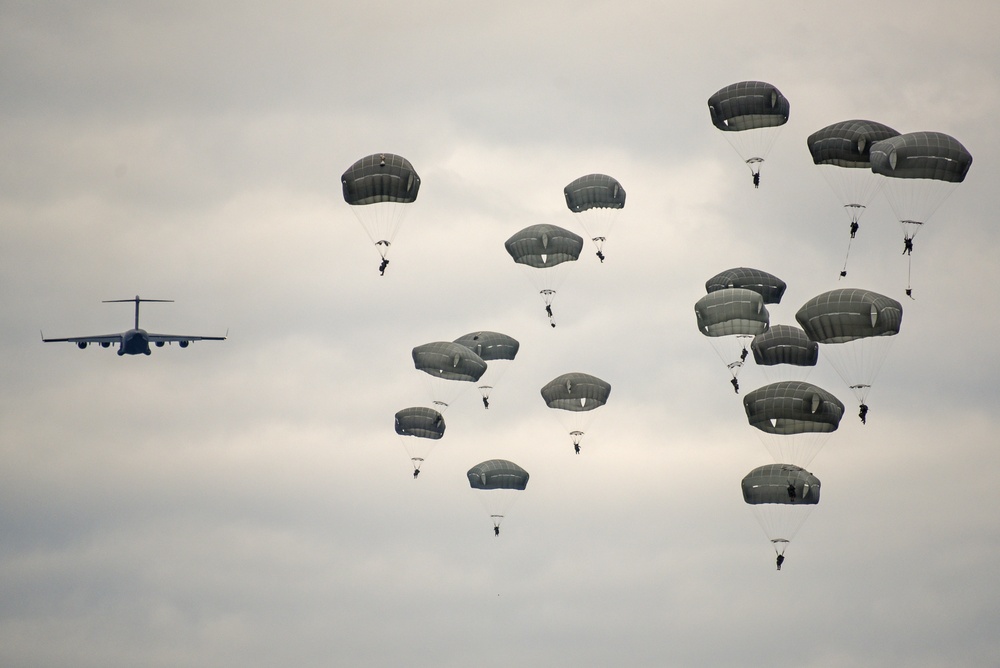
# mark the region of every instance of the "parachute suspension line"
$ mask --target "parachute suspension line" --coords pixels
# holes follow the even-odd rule
[[[858,223],[866,208],[866,205],[857,203],[844,204],[844,207],[847,211],[852,223]]]
[[[574,446],[579,446],[580,443],[585,432],[578,430],[574,430],[569,432]]]
[[[749,347],[752,342],[754,337],[750,335],[736,335],[735,337],[737,344],[740,349],[739,355],[740,359],[731,362],[727,362],[727,367],[730,371],[734,380],[738,376],[745,363],[746,358],[749,356]],[[723,357],[724,362],[727,360]]]
[[[895,338],[894,336],[875,336],[855,340],[847,343],[829,344],[822,344],[821,352],[841,377],[860,403],[867,403],[867,396]]]
[[[911,279],[912,271],[912,255],[908,255],[907,285],[905,292],[906,296],[913,300],[912,291]]]
[[[770,540],[773,546],[777,555],[783,555],[786,549],[790,542],[789,540],[780,538]]]
[[[854,238],[853,233],[849,240],[847,250],[845,254],[845,258],[843,266],[840,272],[838,280],[842,278],[847,276],[847,266],[852,243]]]
[[[846,277],[847,273],[847,266],[852,243],[859,228],[859,220],[866,207],[864,204],[854,203],[844,205],[845,209],[848,213],[851,221],[849,230],[850,230],[849,241],[845,255],[845,259],[843,267],[840,273],[840,278]]]
[[[494,527],[499,527],[505,515],[499,514],[493,514],[490,516],[493,522]]]
[[[780,504],[768,503],[752,507],[755,518],[774,548],[778,554],[782,554],[811,514],[816,505],[812,504]]]
[[[605,259],[605,255],[603,253],[603,246],[606,239],[604,236],[599,236],[591,238],[597,250],[596,251],[596,255],[603,264]]]
[[[552,302],[556,291],[553,289],[543,289],[539,292],[542,296],[545,306],[545,311],[548,317],[551,327],[555,328],[556,326],[552,310]]]
[[[900,223],[904,233],[904,247],[903,254],[907,256],[908,265],[907,274],[907,286],[905,290],[905,294],[912,299],[912,287],[911,283],[912,271],[912,262],[913,240],[924,223],[914,220],[908,220],[902,219]]]

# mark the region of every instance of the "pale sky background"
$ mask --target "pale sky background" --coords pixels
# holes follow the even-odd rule
[[[0,2],[0,296],[3,355],[0,413],[0,666],[174,666],[984,666],[1000,657],[1000,451],[996,195],[1000,97],[1000,8],[984,2],[790,2],[577,2],[159,3]],[[693,306],[709,277],[734,265],[763,268],[789,283],[771,323],[793,323],[797,307],[819,292],[851,284],[901,299],[904,324],[870,395],[868,425],[858,423],[854,397],[824,362],[809,378],[848,404],[844,422],[809,467],[823,482],[822,500],[791,545],[783,571],[739,490],[741,478],[771,458],[747,421],[721,362],[695,325]],[[806,150],[805,137],[823,126],[853,117],[881,121],[902,132],[933,130],[956,136],[975,157],[969,175],[916,239],[910,301],[899,226],[881,195],[865,215],[846,280],[838,281],[848,222]],[[522,344],[484,411],[472,387],[446,413],[447,429],[416,482],[391,418],[397,410],[428,402],[410,349],[480,329],[507,332]],[[562,186],[592,171],[615,176],[629,196],[599,264],[588,245],[555,299],[558,328],[549,328],[539,297],[503,249],[504,239],[525,226],[546,221],[583,233],[563,201]],[[423,181],[381,278],[376,253],[342,197],[339,177],[356,159],[383,150],[408,157]],[[791,102],[791,115],[764,166],[760,190],[709,117],[706,99],[726,84],[749,79],[773,82]],[[612,383],[610,402],[595,415],[580,457],[538,393],[543,383],[569,370],[591,373]],[[141,324],[151,331],[231,337],[122,359],[109,350],[41,343],[38,337],[111,333],[131,326],[132,306],[100,302],[136,296],[177,301],[143,306]],[[532,478],[496,537],[464,474],[470,466],[495,456],[518,462]],[[752,367],[741,376],[746,391],[765,382]]]

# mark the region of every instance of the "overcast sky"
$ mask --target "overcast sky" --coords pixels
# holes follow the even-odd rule
[[[7,666],[737,666],[983,666],[996,661],[1000,592],[998,354],[996,186],[1000,94],[999,8],[983,2],[840,2],[827,11],[792,2],[473,2],[375,3],[0,3],[0,334],[0,664]],[[823,360],[808,379],[839,396],[849,412],[809,469],[823,482],[823,496],[775,572],[773,549],[739,492],[741,478],[770,460],[692,312],[709,276],[736,265],[768,270],[789,284],[770,321],[791,324],[800,305],[820,292],[847,285],[873,289],[903,302],[903,325],[870,394],[868,424],[861,426],[850,390]],[[851,118],[875,119],[902,132],[933,130],[957,137],[975,157],[971,171],[916,239],[910,301],[900,227],[881,194],[864,215],[846,279],[837,281],[847,243],[847,218],[807,152],[805,138],[820,127]],[[446,412],[447,430],[415,481],[392,415],[429,401],[410,349],[482,329],[505,332],[522,342],[485,411],[471,386]],[[543,221],[584,233],[561,195],[567,182],[594,171],[617,177],[628,197],[599,262],[587,246],[553,302],[558,326],[550,329],[539,297],[502,246],[516,230]],[[358,158],[380,151],[409,158],[423,181],[380,278],[377,253],[342,197],[339,176]],[[790,100],[791,113],[763,167],[761,189],[709,118],[706,101],[717,89],[739,80],[768,80]],[[113,333],[132,326],[132,306],[100,302],[136,296],[176,301],[143,306],[140,324],[151,331],[230,337],[130,358],[38,338]],[[598,375],[613,385],[609,403],[594,414],[579,457],[538,389],[570,370]],[[491,457],[514,460],[532,475],[498,537],[466,478],[468,468]],[[745,390],[767,382],[750,367],[740,377]]]

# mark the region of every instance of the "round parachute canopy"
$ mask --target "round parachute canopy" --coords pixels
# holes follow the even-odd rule
[[[972,163],[972,156],[964,146],[951,136],[936,132],[915,132],[901,135],[878,142],[871,147],[871,172],[887,177],[883,181],[885,194],[902,228],[904,239],[904,254],[908,256],[908,264],[913,248],[913,240],[924,224],[928,223],[938,208],[964,179]],[[912,297],[908,274],[906,294]]]
[[[731,373],[734,386],[738,391],[737,377],[749,352],[748,348],[754,336],[766,331],[769,327],[769,314],[760,293],[744,288],[724,288],[711,292],[700,299],[694,306],[699,329],[709,340],[714,349]]]
[[[568,209],[579,215],[578,219],[597,249],[597,257],[603,262],[605,258],[603,250],[607,237],[625,204],[625,190],[617,180],[604,174],[590,174],[574,180],[563,189]]]
[[[850,288],[829,291],[815,297],[802,306],[796,314],[796,319],[811,340],[824,344],[844,343],[863,338],[892,336],[899,332],[902,315],[902,308],[899,302],[891,298],[869,290]]]
[[[445,430],[445,424],[442,414],[435,410],[425,407],[410,407],[398,411],[395,415],[395,429],[400,438],[413,466],[414,472],[414,480],[418,477],[421,467],[430,454],[437,441],[442,438]]]
[[[519,349],[519,341],[505,334],[489,331],[476,331],[455,339],[455,343],[467,347],[485,361],[489,362],[500,361],[510,361],[514,359]],[[484,407],[489,408],[489,401],[491,392],[500,379],[506,369],[507,364],[489,364],[487,371],[482,377],[478,388],[483,399]]]
[[[420,184],[420,178],[407,159],[391,153],[377,153],[362,158],[353,164],[342,176],[343,193],[345,201],[352,205],[368,205],[388,202],[411,203],[416,199]]]
[[[378,153],[363,158],[354,163],[342,176],[343,195],[345,200],[383,259],[380,271],[383,275],[388,263],[387,256],[411,204],[416,199],[421,181],[408,160],[392,153]]]
[[[707,337],[742,336],[754,336],[767,330],[769,325],[769,314],[764,305],[764,300],[760,293],[744,288],[724,288],[709,293],[696,302],[695,309],[699,330]]]
[[[796,314],[796,319],[803,328],[809,338],[822,344],[823,353],[863,406],[874,381],[900,328],[903,309],[898,301],[868,290],[847,288],[824,293],[808,301]]]
[[[471,488],[476,491],[476,496],[489,514],[498,535],[500,526],[507,512],[514,502],[526,488],[529,477],[527,471],[511,461],[499,459],[493,459],[481,463],[471,468],[467,474]]]
[[[419,438],[436,440],[441,438],[445,431],[445,423],[442,414],[433,409],[425,407],[410,407],[398,411],[395,415],[395,432],[402,436],[411,436]]]
[[[765,160],[781,128],[788,120],[790,107],[787,99],[770,83],[755,81],[746,81],[732,84],[720,90],[709,98],[708,103],[713,124],[721,131],[754,175],[754,185],[758,185],[760,164]]]
[[[454,342],[470,349],[485,361],[504,360],[513,360],[519,349],[519,341],[505,334],[489,331],[477,331],[458,337]]]
[[[874,143],[898,136],[901,133],[886,125],[873,121],[853,119],[832,124],[810,134],[806,141],[815,165],[829,165],[846,168],[871,169],[870,150]]]
[[[507,251],[516,263],[536,268],[550,268],[565,262],[577,260],[583,247],[582,237],[555,225],[539,224],[524,228],[510,237],[505,243]]]
[[[626,194],[624,189],[618,181],[612,177],[602,174],[590,174],[576,179],[563,188],[568,208],[575,213],[580,213],[595,208],[620,209],[624,207]]]
[[[718,91],[709,98],[708,103],[713,124],[719,129],[726,132],[736,132],[783,125],[788,121],[790,108],[789,102],[776,87],[766,82],[754,81],[745,81],[728,85]]]
[[[768,330],[756,335],[750,345],[756,365],[764,366],[787,365],[801,367],[811,367],[817,364],[819,353],[819,346],[817,342],[811,340],[801,328],[788,325],[779,324],[770,326]]]
[[[808,433],[828,433],[836,430],[845,411],[844,404],[832,394],[817,386],[801,381],[783,381],[764,386],[749,393],[742,399],[750,426],[770,434],[788,435]]]
[[[972,163],[972,157],[968,150],[955,138],[939,132],[914,132],[900,135],[881,141],[871,147],[870,159],[872,172],[896,179],[925,179],[957,183],[963,181]]]
[[[789,464],[772,464],[759,467],[747,474],[742,481],[742,490],[745,502],[750,505],[758,522],[778,555],[783,555],[787,547],[820,499],[820,480],[800,466]]]
[[[749,424],[756,428],[756,433],[775,461],[804,467],[810,463],[824,446],[832,433],[837,429],[844,412],[844,406],[835,396],[823,389],[803,381],[781,381],[764,386],[748,394],[743,401]]]
[[[929,222],[935,212],[965,178],[972,163],[972,155],[956,138],[937,132],[915,132],[900,135],[875,143],[871,149],[871,172],[886,177],[883,181],[886,196],[903,230],[906,243],[904,252],[909,255],[912,250],[912,240],[923,225]]]
[[[871,171],[870,152],[873,144],[899,135],[898,131],[878,122],[855,119],[835,123],[818,130],[808,137],[807,144],[814,162],[850,219],[850,238],[841,277],[846,276],[851,243],[859,228],[859,222],[864,212],[882,185],[882,179]]]
[[[423,371],[433,377],[447,380],[473,382],[477,381],[486,370],[487,364],[469,348],[453,342],[433,342],[413,348],[412,353],[414,364],[416,369]]]
[[[555,414],[570,436],[576,453],[580,454],[580,443],[593,418],[595,409],[605,405],[610,395],[611,385],[602,379],[584,373],[574,372],[561,375],[544,385],[541,390],[541,395],[547,406],[557,411]]]
[[[741,267],[726,270],[709,279],[706,283],[706,291],[710,293],[728,288],[742,288],[752,290],[760,294],[763,298],[764,303],[779,303],[786,288],[786,283],[772,274],[756,269]]]
[[[800,467],[789,464],[769,464],[754,469],[742,479],[742,489],[745,502],[751,505],[773,504],[782,505],[815,505],[819,503],[821,483],[817,477]],[[795,491],[794,498],[789,492],[790,485]]]
[[[548,407],[573,412],[581,412],[590,411],[604,405],[607,401],[611,390],[611,384],[599,378],[585,373],[574,372],[560,375],[542,387],[541,394]]]
[[[525,228],[510,237],[505,243],[506,249],[515,262],[525,270],[529,279],[542,297],[551,327],[555,327],[552,305],[554,296],[564,280],[566,271],[573,261],[577,261],[583,246],[583,239],[574,233],[554,225],[540,224]]]
[[[529,475],[527,471],[511,461],[500,459],[493,459],[478,464],[470,469],[467,474],[472,489],[489,490],[524,490],[528,484]]]

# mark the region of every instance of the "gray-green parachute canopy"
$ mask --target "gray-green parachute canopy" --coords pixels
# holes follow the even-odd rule
[[[618,181],[612,177],[602,174],[591,174],[575,179],[563,189],[568,208],[575,213],[597,208],[619,209],[624,207],[626,194],[624,189]]]
[[[709,293],[696,302],[695,309],[699,330],[708,337],[718,337],[734,335],[747,336],[754,336],[766,330],[769,325],[769,314],[760,293],[746,288],[724,288]]]
[[[851,223],[850,232],[844,263],[840,276],[847,276],[847,266],[852,242],[860,227],[860,219],[871,201],[881,188],[882,179],[871,172],[870,151],[875,143],[900,135],[897,130],[880,123],[866,120],[854,119],[831,124],[811,134],[807,139],[807,146],[814,162],[848,215]]]
[[[465,346],[451,342],[432,342],[415,347],[412,351],[412,357],[416,368],[434,377],[449,380],[473,382],[477,381],[486,370],[487,364],[471,350]]]
[[[757,467],[742,479],[742,490],[745,502],[749,505],[779,558],[777,563],[779,571],[786,548],[820,499],[820,480],[803,468],[792,464],[780,463]]]
[[[844,288],[830,291],[814,297],[801,307],[796,314],[796,319],[811,340],[824,344],[831,343],[842,343],[869,337],[892,336],[899,332],[902,315],[902,308],[899,302],[891,298],[869,290],[852,288]]]
[[[752,290],[760,294],[763,298],[764,303],[779,303],[787,286],[783,280],[769,273],[757,269],[742,267],[738,267],[723,271],[709,279],[706,283],[706,291],[710,293],[728,288],[742,288]]]
[[[505,243],[506,250],[516,263],[538,268],[552,267],[564,262],[577,260],[583,247],[583,239],[579,235],[558,226],[546,224],[540,224],[527,227],[512,235]]]
[[[801,328],[788,325],[779,324],[770,326],[768,330],[756,335],[750,345],[756,364],[763,366],[786,365],[809,367],[817,365],[819,353],[819,346],[817,342],[811,340]]]
[[[821,483],[818,478],[804,469],[790,464],[771,464],[755,468],[742,479],[742,489],[745,502],[750,505],[769,504],[794,505],[815,505],[819,503]],[[795,489],[795,497],[791,496],[788,489],[790,485]]]
[[[873,172],[892,178],[909,179],[926,179],[958,183],[963,181],[972,163],[972,157],[968,150],[955,138],[939,132],[914,132],[896,136],[876,143],[870,149],[871,168]]]
[[[366,205],[385,202],[412,203],[417,197],[420,184],[420,179],[410,162],[403,157],[390,153],[377,153],[362,158],[353,164],[342,176],[343,193],[345,201],[352,205]]]
[[[751,171],[755,188],[759,186],[761,166],[768,154],[781,128],[788,121],[790,106],[788,100],[771,84],[758,81],[745,81],[732,84],[716,92],[708,101],[712,122],[724,135]]]
[[[766,82],[754,81],[744,81],[728,85],[709,97],[708,104],[713,124],[722,131],[730,132],[782,125],[788,121],[790,109],[789,102],[776,87]]]
[[[953,137],[939,132],[915,132],[905,134],[878,142],[871,147],[871,172],[888,178],[883,179],[883,190],[903,231],[903,254],[907,256],[908,268],[906,295],[912,297],[912,286],[910,282],[914,238],[950,194],[965,178],[972,163],[972,157],[968,150]]]
[[[470,469],[467,474],[472,489],[493,490],[505,489],[518,490],[525,490],[529,477],[529,473],[513,462],[501,459],[493,459],[478,464]]]
[[[796,314],[796,319],[810,339],[822,344],[824,355],[855,395],[860,403],[860,417],[863,423],[867,412],[866,399],[875,378],[900,327],[902,315],[901,303],[891,298],[865,289],[847,288],[827,292],[815,297],[802,306]]]
[[[418,438],[439,439],[443,436],[446,427],[443,417],[438,411],[425,407],[410,407],[398,411],[395,415],[395,432],[402,436],[413,436]]]
[[[541,394],[547,406],[551,408],[575,412],[589,411],[604,405],[607,401],[612,387],[608,382],[586,373],[572,372],[557,377],[542,387]]]
[[[783,381],[763,386],[747,394],[743,400],[745,410],[750,425],[769,434],[829,433],[836,430],[845,411],[844,404],[832,394],[817,386],[801,381]]]
[[[505,334],[489,331],[476,331],[455,339],[455,343],[462,345],[470,349],[485,361],[504,360],[513,360],[519,349],[519,341]]]
[[[870,150],[874,143],[898,136],[899,132],[888,126],[874,121],[855,119],[831,124],[811,134],[806,141],[815,165],[830,165],[847,168],[856,168],[871,169]]]

